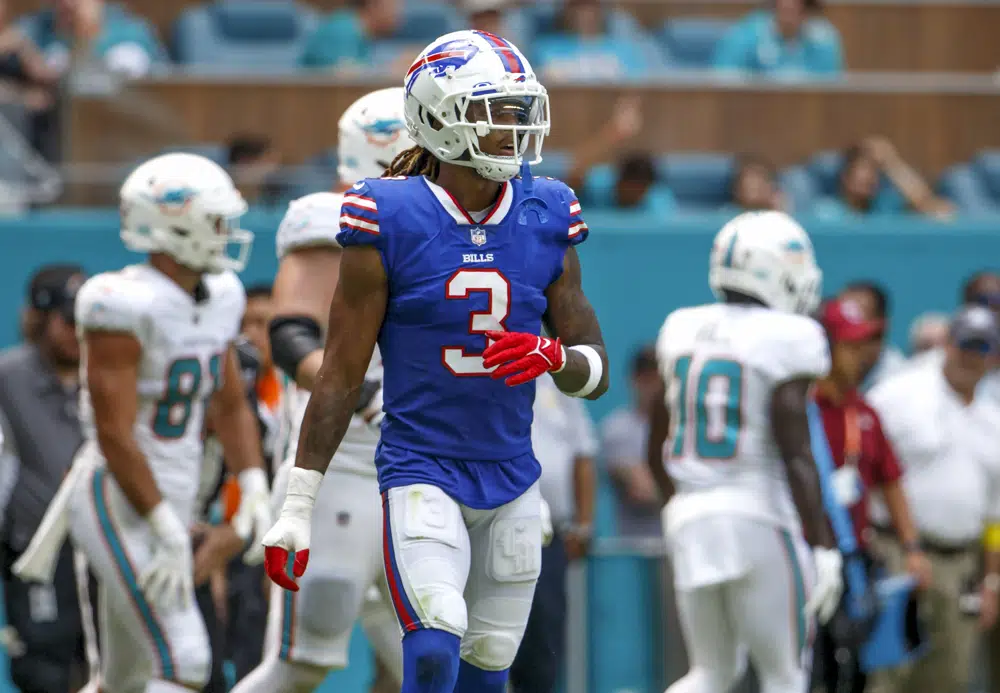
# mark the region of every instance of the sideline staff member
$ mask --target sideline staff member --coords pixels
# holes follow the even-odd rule
[[[977,637],[975,620],[961,614],[960,597],[978,573],[982,533],[989,522],[1000,520],[1000,408],[985,398],[976,396],[977,387],[1000,351],[1000,329],[993,313],[984,307],[974,306],[961,308],[952,319],[946,348],[873,389],[868,400],[878,412],[904,470],[903,484],[924,548],[932,564],[934,583],[925,593],[930,645],[929,653],[907,670],[892,677],[892,688],[899,693],[935,693],[969,690],[971,661]],[[985,554],[986,575],[980,586],[981,601],[980,628],[989,629],[996,620],[998,589],[1000,585],[1000,553],[994,550]],[[890,567],[900,571],[902,554],[898,542],[882,541],[890,550]],[[885,513],[876,513],[873,520],[885,528]]]
[[[82,644],[82,629],[72,551],[68,542],[61,551],[51,586],[22,582],[11,574],[11,567],[28,545],[73,458],[82,440],[77,411],[78,375],[80,352],[75,332],[73,313],[75,294],[86,278],[80,266],[50,266],[41,268],[30,282],[25,336],[27,343],[5,351],[0,357],[0,413],[6,441],[4,463],[16,468],[16,481],[4,517],[3,536],[5,597],[8,620],[25,648],[23,655],[11,659],[11,679],[23,693],[50,693],[70,690],[71,669]]]

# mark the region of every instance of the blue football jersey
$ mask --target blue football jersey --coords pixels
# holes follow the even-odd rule
[[[489,329],[539,334],[547,302],[544,291],[561,275],[566,248],[584,240],[588,232],[574,192],[561,182],[546,178],[507,181],[491,211],[478,223],[443,189],[422,176],[363,180],[345,194],[337,239],[343,247],[362,244],[375,246],[381,254],[390,287],[387,309],[378,340],[384,366],[382,443],[376,460],[382,489],[414,483],[433,483],[470,507],[492,507],[515,498],[537,480],[540,469],[532,454],[530,433],[535,389],[534,382],[513,388],[491,378],[481,362]]]

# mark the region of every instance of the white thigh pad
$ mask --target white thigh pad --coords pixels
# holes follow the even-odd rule
[[[463,523],[459,506],[441,490],[431,486],[422,484],[409,487],[406,490],[402,529],[404,540],[428,540],[437,541],[456,549],[461,547],[460,534]]]
[[[536,581],[541,571],[542,539],[541,519],[537,517],[515,517],[513,518],[498,518],[491,524],[489,555],[487,570],[492,579],[501,583],[532,581]]]
[[[691,520],[672,530],[668,539],[670,547],[676,590],[690,590],[736,580],[746,575],[750,570],[751,562],[741,541],[737,527],[740,519],[724,515],[714,515]]]

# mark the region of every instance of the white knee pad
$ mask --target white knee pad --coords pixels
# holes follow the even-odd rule
[[[300,593],[301,606],[298,611],[302,624],[306,629],[323,637],[332,637],[351,630],[359,617],[364,590],[356,581],[333,575],[321,575],[304,581]]]
[[[489,671],[500,671],[510,668],[516,656],[521,640],[510,633],[495,631],[476,634],[468,633],[462,643],[462,659],[478,668]]]
[[[730,690],[737,680],[738,672],[734,669],[729,671],[719,672],[696,668],[692,668],[689,672],[666,689],[666,693],[717,693]]]
[[[207,635],[203,637],[187,637],[173,646],[173,656],[175,665],[174,680],[185,685],[194,685],[200,688],[204,687],[210,679],[212,662],[210,646]]]

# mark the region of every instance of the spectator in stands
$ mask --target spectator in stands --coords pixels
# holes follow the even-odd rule
[[[258,416],[264,428],[264,443],[263,450],[266,461],[272,461],[275,453],[274,440],[277,435],[277,412],[281,397],[282,387],[278,371],[272,361],[268,327],[273,313],[272,288],[270,284],[260,284],[246,287],[247,302],[242,324],[241,333],[256,349],[259,361],[259,365],[257,369],[255,385]]]
[[[717,69],[738,71],[767,75],[801,75],[832,76],[841,73],[844,69],[840,36],[836,29],[822,14],[822,6],[819,0],[773,0],[770,9],[754,11],[734,25],[718,44],[714,57],[714,64]]]
[[[525,633],[510,673],[512,693],[553,693],[563,664],[566,621],[566,579],[569,564],[587,555],[591,538],[596,489],[595,457],[598,449],[593,423],[582,401],[568,396],[559,391],[551,377],[547,375],[537,380],[532,431],[533,449],[542,468],[540,483],[542,495],[550,507],[554,533],[551,543],[542,550],[542,567]]]
[[[375,59],[374,47],[377,39],[390,37],[398,26],[399,18],[398,0],[348,0],[345,7],[336,10],[326,17],[308,41],[300,61],[304,67],[333,69],[341,71],[372,67]],[[406,70],[423,45],[411,54],[400,54],[397,60],[385,66],[388,71]]]
[[[3,440],[0,475],[0,505],[4,514],[2,540],[6,618],[24,648],[22,655],[12,658],[9,672],[16,686],[25,693],[61,692],[70,690],[73,669],[78,667],[83,644],[83,633],[72,550],[68,542],[60,551],[51,585],[25,582],[12,575],[12,566],[27,547],[83,440],[78,417],[79,367],[80,351],[75,332],[74,306],[76,294],[86,278],[81,267],[73,265],[53,265],[40,268],[31,279],[28,289],[31,319],[28,326],[32,331],[26,344],[6,350],[0,357],[0,430]]]
[[[850,300],[859,306],[866,320],[878,321],[883,330],[871,340],[867,342],[862,355],[862,378],[861,391],[866,392],[880,382],[889,378],[906,366],[905,356],[895,347],[887,343],[890,303],[888,291],[876,281],[858,280],[848,284],[840,294],[840,298]]]
[[[916,171],[904,161],[890,141],[882,137],[870,137],[860,143],[849,147],[844,153],[844,161],[839,180],[839,192],[837,198],[824,198],[816,202],[813,213],[820,218],[840,219],[877,214],[898,213],[907,209],[943,220],[951,217],[955,211],[951,203],[935,195],[933,191]],[[894,187],[880,191],[881,175],[884,175]]]
[[[607,80],[648,75],[656,66],[650,52],[635,36],[612,36],[608,29],[608,11],[599,0],[566,0],[557,16],[554,33],[538,37],[533,48],[533,65],[538,73],[545,78],[568,79]]]
[[[949,318],[945,313],[930,312],[919,315],[911,324],[909,335],[910,356],[917,356],[943,348],[948,340],[948,332]]]
[[[227,151],[228,168],[244,198],[252,204],[273,205],[282,201],[284,193],[280,178],[281,156],[268,137],[262,135],[242,134],[232,137],[228,142]]]
[[[473,30],[482,31],[503,37],[516,45],[520,45],[515,34],[510,28],[506,21],[505,12],[510,6],[509,0],[463,0],[461,7],[467,16],[467,26]]]
[[[40,12],[33,19],[34,39],[46,56],[49,67],[61,73],[67,72],[72,62],[95,61],[112,71],[133,78],[146,76],[156,63],[164,60],[166,54],[151,27],[143,20],[116,9],[112,12],[105,7],[104,0],[55,0],[53,9]]]
[[[671,191],[659,178],[655,162],[650,154],[642,151],[624,155],[619,153],[643,128],[643,119],[640,99],[632,97],[620,99],[615,105],[611,117],[597,134],[576,146],[565,180],[577,192],[581,203],[589,208],[610,208],[643,212],[662,217],[672,212],[677,206]],[[611,160],[616,162],[613,168],[613,181],[600,180],[592,171],[595,166]]]
[[[960,308],[950,323],[949,342],[941,359],[926,359],[874,388],[867,397],[880,418],[904,471],[903,484],[920,536],[920,544],[932,563],[934,583],[928,590],[926,616],[930,645],[926,655],[893,677],[889,690],[901,693],[969,690],[972,658],[978,636],[976,620],[966,616],[961,599],[973,583],[980,599],[978,625],[984,631],[996,624],[1000,586],[1000,542],[983,548],[982,538],[988,524],[1000,521],[1000,406],[976,394],[978,386],[1000,349],[1000,327],[994,314],[979,305]],[[891,571],[902,572],[905,553],[909,548],[896,541],[885,542]],[[875,505],[872,518],[876,526],[885,526],[885,517]]]
[[[602,450],[609,473],[614,484],[617,501],[618,530],[620,535],[634,537],[658,537],[662,535],[660,516],[661,498],[646,463],[646,445],[650,415],[653,398],[657,396],[662,383],[653,346],[644,346],[633,355],[630,376],[632,400],[629,406],[617,409],[607,416],[601,426]]]
[[[889,510],[893,528],[904,546],[910,547],[906,559],[906,569],[926,587],[931,583],[930,563],[919,547],[919,537],[900,483],[902,473],[892,447],[884,435],[879,418],[857,391],[861,378],[865,346],[868,341],[879,338],[883,329],[881,321],[866,319],[860,307],[850,300],[836,299],[824,303],[818,318],[830,342],[831,370],[828,376],[817,381],[816,398],[836,469],[832,485],[840,503],[849,510],[857,541],[868,567],[872,567],[875,559],[868,544],[871,531],[868,514],[868,496],[873,491],[879,491]],[[867,679],[856,662],[837,663],[835,641],[829,629],[821,627],[817,641],[815,679],[823,682],[828,693],[862,693]]]
[[[988,270],[984,270],[974,274],[963,284],[960,297],[961,304],[969,306],[976,305],[988,308],[1000,319],[1000,273]],[[981,386],[982,394],[1000,405],[1000,370],[995,363],[993,369],[983,380]]]
[[[737,156],[731,187],[731,202],[725,210],[735,215],[746,211],[783,210],[785,206],[783,196],[778,186],[776,169],[772,163],[760,155],[752,154]]]

